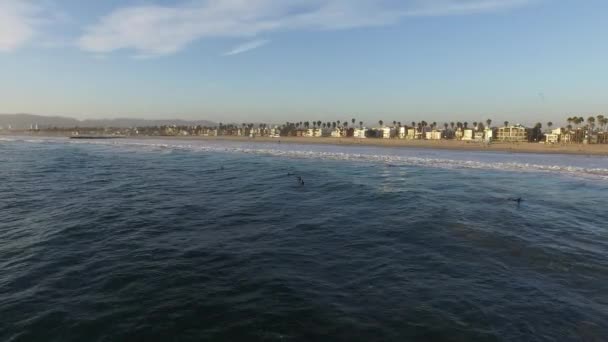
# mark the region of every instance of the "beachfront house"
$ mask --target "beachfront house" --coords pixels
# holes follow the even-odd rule
[[[472,129],[464,129],[462,132],[462,136],[461,140],[470,141],[474,139],[474,133]]]
[[[504,142],[528,142],[528,130],[524,126],[518,125],[513,126],[509,126],[499,127],[497,136],[496,140]]]
[[[356,138],[366,138],[367,129],[365,128],[358,128],[354,130],[353,137]]]
[[[280,136],[280,130],[277,126],[270,128],[270,136],[273,138],[279,138]]]
[[[394,137],[395,133],[395,129],[390,127],[384,127],[380,128],[380,130],[382,133],[382,138],[387,139]]]
[[[486,127],[484,131],[484,142],[489,143],[492,141],[494,134],[493,130],[489,127]]]
[[[474,134],[474,141],[481,142],[484,140],[484,132],[482,131],[475,131]]]
[[[398,137],[399,139],[403,139],[407,136],[406,127],[401,126],[403,127],[398,127]]]
[[[428,140],[441,140],[443,135],[443,132],[440,130],[433,130],[425,133],[425,138]]]
[[[331,137],[335,138],[339,138],[342,137],[342,134],[340,129],[336,128],[331,131]]]
[[[559,143],[563,132],[562,128],[558,128],[553,130],[549,133],[545,134],[546,143],[552,144]]]

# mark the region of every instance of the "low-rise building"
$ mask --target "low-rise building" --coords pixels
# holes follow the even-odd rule
[[[545,134],[546,142],[547,143],[556,144],[554,143],[559,143],[563,134],[563,132],[562,128],[558,128],[553,130],[549,133]]]
[[[472,129],[464,129],[463,131],[461,140],[470,141],[474,139],[474,133]]]
[[[514,125],[516,126],[511,126],[499,127],[497,136],[495,140],[506,142],[528,142],[528,129],[520,125]]]
[[[354,134],[353,137],[356,138],[366,138],[366,134],[367,130],[366,128],[358,128],[354,130]]]
[[[407,136],[406,127],[398,127],[398,137],[399,139],[403,139]]]
[[[394,133],[394,129],[389,127],[383,127],[378,129],[382,132],[382,138],[386,139],[390,139],[392,136],[393,131]]]
[[[443,132],[440,130],[431,130],[433,131],[426,132],[425,136],[427,140],[441,140],[442,138]]]
[[[493,130],[491,128],[487,127],[484,131],[484,142],[489,143],[492,141],[494,134]]]

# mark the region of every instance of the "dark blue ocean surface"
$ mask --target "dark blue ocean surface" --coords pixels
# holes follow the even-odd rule
[[[78,142],[56,139],[5,139],[0,141],[0,341],[316,341],[325,340],[348,341],[602,341],[608,336],[608,158],[602,157],[465,152],[403,149],[155,140]],[[303,187],[287,173],[299,175],[306,181]],[[517,197],[525,198],[520,205],[508,199]]]

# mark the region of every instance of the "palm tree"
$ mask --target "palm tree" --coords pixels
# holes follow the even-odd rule
[[[491,126],[492,121],[491,119],[487,119],[486,122],[488,128],[492,127]]]
[[[605,125],[604,120],[605,119],[604,115],[597,115],[597,123],[601,128],[602,126],[602,130]]]
[[[455,126],[455,122],[450,122],[450,126],[452,130],[453,130]]]
[[[379,120],[378,122],[381,127],[385,124],[384,123],[383,120]]]
[[[363,121],[360,121],[359,124],[361,129],[362,129],[363,123]]]
[[[476,132],[478,124],[477,122],[473,122],[473,128]]]
[[[467,129],[468,127],[468,122],[464,122],[464,128]]]
[[[416,122],[414,121],[412,121],[411,124],[414,129],[416,126]]]
[[[589,117],[588,117],[587,121],[590,128],[593,129],[593,128],[595,124],[595,117],[591,116]]]
[[[320,128],[322,122],[320,119],[318,122],[317,120],[317,124]]]
[[[444,126],[445,130],[447,130],[449,125],[447,122],[443,124],[445,125]]]
[[[553,124],[550,120],[548,123],[547,121],[547,125],[549,129],[550,130],[552,129],[550,128],[554,125]]]
[[[351,121],[354,126],[356,122],[356,119],[354,118],[352,118]]]
[[[394,128],[397,124],[397,121],[394,120],[393,122],[393,126]]]
[[[507,127],[508,127],[509,123],[509,121],[504,121],[504,126]]]

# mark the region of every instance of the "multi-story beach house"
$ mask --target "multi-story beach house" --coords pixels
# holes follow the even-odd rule
[[[563,133],[563,129],[562,128],[558,128],[553,130],[549,133],[545,134],[546,143],[555,144],[555,143],[559,143]]]
[[[353,138],[367,138],[366,135],[367,129],[365,128],[358,128],[354,130]]]
[[[474,139],[474,133],[472,129],[467,129],[469,128],[462,130],[462,135],[461,140],[468,141],[470,141]]]
[[[493,140],[494,135],[494,131],[489,127],[486,127],[484,131],[484,142],[489,143]]]
[[[528,130],[526,127],[519,125],[515,125],[513,126],[505,126],[498,129],[496,140],[504,142],[528,142]]]
[[[425,137],[428,140],[441,140],[443,135],[443,132],[440,130],[433,130],[429,132],[426,132]]]
[[[407,136],[406,127],[398,127],[398,134],[397,134],[399,139],[403,139]]]

